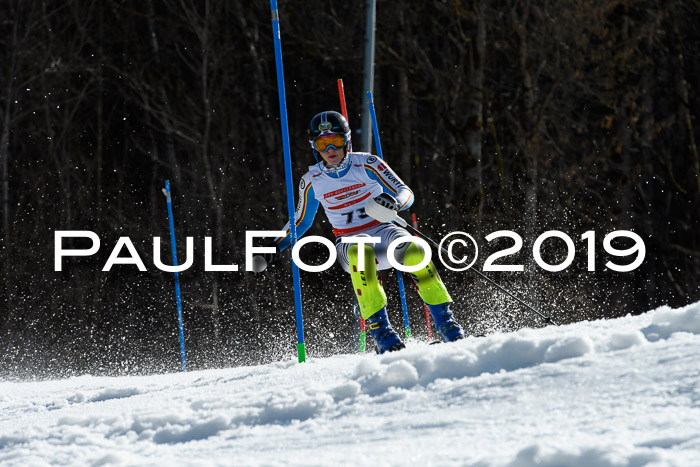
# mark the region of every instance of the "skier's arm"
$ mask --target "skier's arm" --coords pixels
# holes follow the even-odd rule
[[[370,178],[380,183],[385,193],[391,194],[397,201],[401,210],[405,210],[411,206],[414,200],[413,192],[410,189],[382,159],[373,156],[368,158],[365,164],[365,170]]]
[[[296,228],[297,238],[300,238],[310,228],[312,224],[318,209],[319,203],[315,196],[312,184],[307,173],[301,180],[299,184],[298,195],[298,201],[295,214]],[[288,233],[283,237],[279,237],[275,239],[278,247],[278,251],[282,251],[290,245],[291,241],[291,237],[289,234],[289,222],[287,222],[283,228]]]

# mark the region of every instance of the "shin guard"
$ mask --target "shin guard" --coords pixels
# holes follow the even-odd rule
[[[422,269],[411,274],[419,294],[425,303],[429,305],[437,305],[452,302],[452,300],[432,261]],[[424,257],[423,251],[416,244],[412,243],[408,248],[404,257],[404,266],[414,266],[420,264]]]
[[[364,260],[364,270],[360,270],[359,265],[359,250],[358,245],[353,245],[349,247],[348,253],[350,272],[353,285],[363,318],[367,319],[386,306],[387,300],[385,292],[377,277],[376,258],[374,251],[370,246],[364,244],[362,253]]]

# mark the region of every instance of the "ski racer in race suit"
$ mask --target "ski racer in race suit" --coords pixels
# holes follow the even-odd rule
[[[392,223],[381,223],[365,214],[366,203],[376,203],[378,208],[399,211],[409,208],[415,199],[412,191],[382,159],[368,153],[350,152],[350,128],[342,113],[326,111],[313,116],[308,131],[313,153],[317,161],[300,180],[298,191],[298,201],[295,215],[297,236],[301,237],[311,226],[319,206],[323,207],[335,234],[338,261],[344,270],[350,274],[362,315],[375,341],[379,353],[401,349],[404,345],[399,336],[392,328],[386,312],[386,295],[377,276],[377,271],[391,268],[387,255],[387,248],[392,241],[400,237],[413,238],[406,230]],[[428,307],[443,341],[453,341],[465,337],[450,308],[451,298],[431,261],[423,268],[411,274],[419,294]],[[424,258],[422,249],[412,242],[403,242],[394,251],[395,262],[410,266],[419,265]],[[379,237],[381,241],[372,246],[340,242],[343,236]],[[289,223],[282,229],[288,231],[286,236],[274,239],[279,252],[290,246]],[[364,270],[360,270],[358,264],[364,264]]]

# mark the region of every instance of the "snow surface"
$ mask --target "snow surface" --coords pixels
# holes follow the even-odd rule
[[[104,377],[83,376],[43,382],[0,382],[0,465],[321,465],[632,466],[699,466],[700,458],[700,302],[680,309],[662,308],[637,316],[471,338],[450,344],[411,343],[406,350],[386,355],[341,355],[299,364],[292,361],[249,367],[146,376]]]

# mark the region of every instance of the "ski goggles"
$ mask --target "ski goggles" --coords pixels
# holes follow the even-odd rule
[[[313,140],[313,146],[316,151],[323,152],[327,151],[329,147],[337,150],[343,148],[346,144],[346,140],[345,135],[341,134],[335,134],[333,135],[325,136],[317,138]]]

